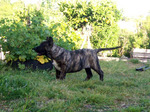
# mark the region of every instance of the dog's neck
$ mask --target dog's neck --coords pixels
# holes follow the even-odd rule
[[[58,46],[54,44],[52,48],[52,54],[51,55],[53,56],[50,56],[54,59],[55,59],[65,51],[67,51],[65,49]]]

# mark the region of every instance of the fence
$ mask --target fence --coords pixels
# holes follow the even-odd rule
[[[132,52],[131,53],[131,57],[134,58],[138,59],[143,62],[148,62],[146,61],[150,60],[150,49],[144,49],[134,48]]]

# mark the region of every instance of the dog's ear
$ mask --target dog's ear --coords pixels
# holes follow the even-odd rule
[[[51,37],[47,37],[47,39],[45,40],[49,41],[53,41],[53,38]]]
[[[50,46],[53,46],[53,38],[51,37],[47,37],[47,41],[48,41]]]

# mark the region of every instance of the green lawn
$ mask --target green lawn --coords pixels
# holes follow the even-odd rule
[[[104,72],[104,80],[103,82],[99,80],[99,76],[93,70],[93,78],[88,81],[84,81],[86,74],[84,70],[80,72],[69,74],[67,74],[66,79],[62,81],[56,80],[55,75],[55,70],[49,71],[44,71],[36,70],[38,71],[26,70],[14,70],[9,67],[7,67],[0,63],[0,112],[143,112],[150,112],[150,70],[139,72],[135,71],[135,67],[139,67],[143,64],[133,64],[130,62],[123,62],[109,61],[111,62],[100,61],[101,68]]]

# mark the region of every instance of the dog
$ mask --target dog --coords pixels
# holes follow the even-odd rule
[[[120,46],[118,47],[109,48],[91,49],[82,49],[71,51],[65,50],[65,49],[58,46],[53,43],[53,38],[51,37],[47,37],[46,41],[42,42],[39,46],[35,47],[34,50],[36,52],[40,55],[44,55],[51,59],[54,66],[56,70],[56,79],[60,79],[61,80],[65,79],[66,75],[66,73],[70,73],[77,72],[83,69],[85,69],[87,76],[85,79],[85,80],[89,80],[93,76],[91,70],[92,69],[98,73],[101,81],[103,81],[104,74],[100,67],[98,58],[97,53],[104,50],[111,50],[115,49],[120,48]]]

